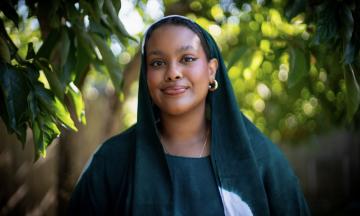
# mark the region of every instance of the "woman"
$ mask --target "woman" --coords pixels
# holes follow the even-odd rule
[[[69,213],[75,215],[253,215],[309,215],[308,209],[297,180],[288,164],[276,146],[271,143],[239,110],[227,75],[225,66],[216,43],[208,33],[193,21],[181,16],[167,16],[151,26],[145,35],[142,53],[142,62],[139,85],[138,121],[135,125],[123,133],[107,140],[94,155],[90,165],[83,174],[73,194],[70,204]]]

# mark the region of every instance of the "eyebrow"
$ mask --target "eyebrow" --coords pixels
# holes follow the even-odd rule
[[[191,50],[197,50],[191,45],[187,45],[183,46],[176,50],[177,53],[186,51]]]
[[[184,45],[186,46],[182,46],[174,52],[179,53],[186,51],[191,50],[197,51],[196,50],[192,45],[191,45]],[[162,51],[158,50],[155,50],[148,52],[148,56],[153,55],[164,55],[164,53]]]
[[[159,56],[163,55],[163,52],[162,52],[158,50],[154,50],[150,52],[149,51],[147,55],[149,56],[152,55],[161,55]]]

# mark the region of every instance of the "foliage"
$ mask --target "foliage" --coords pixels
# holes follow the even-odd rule
[[[313,23],[315,30],[311,46],[317,48],[322,45],[326,45],[324,53],[318,53],[319,64],[325,65],[328,59],[326,57],[329,52],[342,58],[337,59],[337,62],[343,66],[340,70],[344,75],[346,87],[347,119],[350,121],[359,108],[360,100],[359,74],[360,58],[360,3],[355,0],[328,1],[324,0],[314,1],[307,0],[309,1],[290,0],[288,3],[288,9],[286,12],[287,17],[291,18],[300,13],[305,13],[308,23]]]
[[[275,141],[299,140],[312,134],[326,131],[335,125],[348,125],[353,126],[359,123],[360,87],[359,89],[360,7],[356,0],[339,1],[265,0],[219,1],[199,0],[195,1],[163,0],[165,14],[181,14],[193,18],[212,34],[220,46],[229,70],[229,75],[242,111],[262,130]],[[0,114],[10,133],[15,133],[23,144],[26,139],[26,131],[29,126],[32,130],[37,158],[40,154],[45,156],[46,148],[54,138],[61,134],[60,125],[76,131],[76,123],[73,119],[85,124],[85,110],[82,91],[84,81],[92,71],[110,78],[116,91],[121,95],[123,78],[121,65],[111,49],[115,39],[124,48],[120,56],[124,56],[127,63],[136,50],[132,45],[134,40],[125,30],[118,16],[121,5],[119,0],[54,0],[50,1],[30,0],[23,1],[13,0],[5,0],[0,3],[0,97]],[[146,8],[149,1],[135,1],[139,5],[135,10],[140,14],[143,21],[152,19]],[[32,27],[37,24],[41,29]],[[68,110],[74,110],[72,116]]]
[[[5,0],[0,3],[0,9],[3,13],[0,22],[0,77],[1,91],[0,95],[1,107],[1,116],[10,133],[15,133],[20,141],[24,144],[26,140],[26,130],[28,126],[32,129],[36,158],[40,155],[45,156],[46,148],[54,138],[60,135],[59,125],[76,131],[77,129],[69,111],[70,106],[69,101],[74,109],[77,121],[86,124],[84,103],[80,89],[91,64],[96,66],[103,64],[107,67],[107,71],[117,92],[121,92],[122,75],[120,66],[109,46],[110,39],[115,37],[124,44],[128,43],[128,38],[134,39],[127,33],[117,15],[120,9],[120,0],[85,1],[81,0],[56,0],[50,1],[28,0],[25,7],[28,11],[28,15],[21,14],[26,21],[36,18],[40,25],[42,43],[36,41],[39,48],[35,50],[33,42],[28,43],[26,56],[22,56],[18,46],[24,46],[24,44],[15,45],[5,26],[12,26],[24,28],[23,23],[15,8],[24,8],[24,1]]]
[[[284,142],[288,141],[295,142],[315,133],[325,132],[335,126],[344,125],[357,126],[359,101],[360,94],[358,85],[359,81],[358,77],[359,69],[358,65],[359,53],[356,42],[347,40],[348,36],[357,37],[357,26],[344,19],[343,14],[333,10],[325,17],[321,13],[316,16],[312,15],[313,10],[305,11],[309,6],[307,1],[278,1],[240,1],[209,5],[207,1],[192,1],[189,8],[184,14],[193,18],[210,32],[220,45],[228,66],[229,72],[241,110],[262,130],[274,140]],[[358,8],[353,1],[351,8],[351,13],[346,16],[358,19]],[[340,28],[330,36],[327,29],[336,26],[346,26],[346,30]],[[348,2],[336,1],[342,8],[350,7]],[[345,47],[352,47],[353,55],[346,55]],[[169,8],[178,1],[164,1]],[[334,1],[322,1],[326,4]],[[335,17],[328,21],[326,17]],[[320,25],[327,25],[326,29]],[[332,38],[327,41],[323,38]]]

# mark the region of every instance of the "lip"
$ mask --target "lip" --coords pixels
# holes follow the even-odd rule
[[[181,94],[185,92],[188,88],[187,86],[175,85],[173,86],[169,86],[161,89],[162,92],[167,95],[171,95],[172,96]]]

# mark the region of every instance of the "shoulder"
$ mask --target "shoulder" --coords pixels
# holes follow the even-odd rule
[[[124,183],[132,176],[130,175],[132,162],[131,158],[134,154],[132,153],[135,145],[136,125],[135,125],[124,132],[112,137],[103,143],[91,158],[83,171],[72,195],[68,210],[71,215],[108,215],[115,210],[116,205],[115,201],[120,200],[124,200],[127,194],[128,185]]]
[[[291,178],[295,176],[291,167],[288,161],[285,156],[282,152],[277,145],[276,145],[265,135],[252,123],[245,117],[243,117],[249,139],[251,144],[251,148],[261,173],[264,175],[269,174],[269,172],[274,173],[283,173],[287,175]]]
[[[272,158],[285,159],[280,149],[265,135],[249,120],[244,116],[243,117],[246,128],[249,140],[250,140],[252,150],[256,157],[258,159],[270,157]]]
[[[136,138],[136,125],[133,125],[133,126],[123,132],[112,137],[105,141],[99,148],[94,155],[96,157],[100,157],[108,159],[123,157],[129,157],[130,153],[135,146]]]
[[[247,119],[244,116],[244,119],[251,145],[251,148],[255,157],[256,162],[260,176],[261,176],[268,199],[271,215],[309,215],[309,211],[298,180],[295,174],[287,160],[279,148],[268,138],[253,124]],[[284,202],[284,197],[288,198]]]
[[[82,178],[90,175],[102,176],[106,179],[112,179],[116,176],[120,178],[127,172],[132,160],[130,158],[134,156],[134,152],[136,140],[136,124],[125,131],[108,139],[102,144],[98,148],[88,161],[84,168],[82,173],[79,178]],[[117,170],[117,173],[112,171]]]

